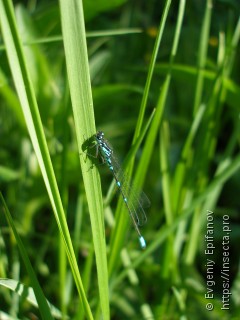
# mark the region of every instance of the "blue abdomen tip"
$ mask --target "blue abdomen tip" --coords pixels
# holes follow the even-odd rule
[[[141,248],[144,249],[146,248],[146,243],[145,239],[141,236],[140,238],[139,236],[139,240]]]

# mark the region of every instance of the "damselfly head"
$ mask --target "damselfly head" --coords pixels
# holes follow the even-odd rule
[[[104,135],[105,134],[101,131],[99,131],[96,133],[96,137],[99,141],[103,139]]]

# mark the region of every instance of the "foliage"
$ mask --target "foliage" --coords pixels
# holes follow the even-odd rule
[[[13,319],[30,319],[32,314],[45,319],[56,317],[75,319],[238,319],[240,314],[239,291],[239,228],[238,203],[240,155],[239,150],[239,67],[240,9],[238,1],[179,2],[139,1],[92,1],[70,1],[31,1],[13,6],[11,0],[0,0],[1,49],[0,94],[0,189],[1,193],[0,222],[0,318]],[[146,209],[149,222],[140,229],[148,243],[145,251],[141,250],[122,199],[116,195],[109,171],[90,155],[94,151],[90,145],[94,134],[100,128],[114,147],[128,175],[133,177],[134,184],[144,190],[151,202],[151,207]],[[223,283],[228,286],[231,293],[229,309],[223,311]],[[211,229],[214,240],[214,251],[210,256],[205,253],[206,246],[212,243],[205,238]],[[210,261],[214,262],[212,277],[208,274]],[[205,295],[213,289],[214,299],[206,299]],[[224,253],[230,259],[228,264],[223,264]],[[207,302],[215,306],[211,312],[207,310]],[[224,282],[223,269],[228,275]]]

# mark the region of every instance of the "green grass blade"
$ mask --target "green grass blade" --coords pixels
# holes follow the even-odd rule
[[[142,129],[142,124],[146,107],[151,82],[156,60],[160,45],[163,32],[165,27],[166,19],[168,14],[171,1],[166,1],[164,11],[160,22],[159,29],[152,56],[148,72],[147,80],[145,86],[141,105],[138,119],[133,140],[135,143]],[[112,273],[118,263],[119,259],[119,254],[120,250],[123,245],[124,238],[125,232],[127,226],[128,220],[124,218],[126,213],[124,212],[125,208],[120,200],[117,210],[117,228],[115,229],[115,233],[112,239],[109,262],[109,274],[112,275]],[[156,117],[159,118],[159,107],[154,115],[152,126],[155,121],[156,124]],[[141,190],[142,184],[137,183],[140,182],[137,180],[136,184]],[[133,161],[131,167],[128,171],[130,177],[131,175]]]
[[[109,263],[109,275],[111,275],[117,264],[119,259],[119,254],[122,247],[124,243],[125,233],[127,226],[129,222],[126,218],[127,215],[126,208],[120,197],[119,199],[118,206],[116,211],[115,228],[111,238],[111,243]],[[130,150],[123,167],[126,167],[135,156],[138,149],[142,141],[145,136],[155,114],[155,109],[154,109],[149,119],[135,143]],[[108,189],[110,190],[107,196],[106,201],[110,201],[115,185],[115,181],[113,181],[112,186]]]
[[[63,38],[65,51],[70,91],[76,130],[77,140],[83,177],[90,214],[91,224],[96,258],[98,277],[101,306],[104,319],[109,319],[109,307],[108,278],[106,254],[105,234],[103,218],[103,208],[100,181],[97,169],[95,167],[89,170],[92,166],[91,162],[82,152],[82,146],[86,139],[91,137],[96,131],[95,126],[89,69],[87,51],[86,37],[82,4],[82,2],[76,0],[68,1],[60,0],[62,26]]]
[[[11,279],[4,279],[0,278],[0,286],[6,287],[7,288],[15,292],[21,297],[21,295],[25,299],[32,305],[38,308],[39,308],[39,306],[33,288],[29,287],[27,287],[18,281]],[[49,307],[51,311],[51,313],[54,318],[61,319],[62,317],[61,311],[48,302]],[[1,320],[1,316],[0,318]]]
[[[182,196],[184,188],[183,187],[184,181],[187,171],[187,164],[188,164],[187,160],[191,158],[191,154],[193,146],[192,144],[201,123],[206,107],[207,106],[203,105],[199,107],[192,124],[190,128],[189,133],[185,141],[185,144],[181,153],[181,157],[180,160],[177,165],[175,172],[173,186],[173,192],[172,203],[173,211],[176,212],[178,211],[179,203],[181,198],[185,198]]]
[[[141,188],[143,184],[145,178],[154,147],[154,146],[161,122],[165,106],[171,80],[171,67],[174,61],[180,37],[181,29],[184,15],[185,5],[185,0],[180,2],[179,6],[178,17],[171,53],[170,60],[170,67],[163,84],[159,97],[154,118],[146,141],[140,162],[137,171],[135,179],[136,184]]]
[[[209,39],[209,35],[211,22],[212,4],[212,0],[207,0],[206,3],[205,11],[201,33],[201,38],[199,44],[198,66],[198,70],[195,96],[194,105],[193,109],[195,114],[200,106],[201,102],[204,83],[204,70],[206,62],[207,56],[207,52]]]
[[[144,90],[138,119],[135,131],[133,142],[135,142],[135,141],[140,133],[142,126],[145,111],[151,83],[156,62],[157,57],[159,50],[162,37],[166,22],[170,7],[171,3],[171,0],[166,0],[163,13],[161,19],[153,51],[151,58],[150,64],[148,69],[148,73]]]
[[[16,88],[30,136],[39,164],[55,216],[65,247],[78,291],[87,318],[91,319],[92,317],[91,311],[88,302],[86,298],[81,279],[68,228],[64,212],[55,177],[45,137],[35,96],[32,83],[30,79],[25,57],[24,57],[22,45],[19,37],[14,15],[14,12],[12,4],[10,0],[0,0],[0,19],[3,36],[5,43],[8,60]]]
[[[163,199],[164,206],[165,210],[164,209],[166,220],[166,224],[170,226],[173,220],[173,211],[172,206],[171,193],[170,191],[171,187],[170,172],[168,155],[169,153],[169,127],[167,122],[164,122],[161,129],[160,136],[160,161],[162,176]]]
[[[151,114],[146,124],[142,130],[141,133],[135,142],[132,146],[123,163],[122,166],[123,169],[128,168],[129,163],[135,158],[137,151],[138,151],[143,140],[146,135],[155,113],[155,109],[154,109]],[[107,205],[111,202],[113,196],[115,191],[116,191],[115,184],[116,184],[114,178],[113,180],[110,187],[109,186],[108,192],[105,198],[104,204]]]

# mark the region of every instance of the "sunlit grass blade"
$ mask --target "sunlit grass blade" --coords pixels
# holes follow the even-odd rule
[[[206,3],[205,12],[203,20],[202,28],[201,33],[201,39],[199,43],[198,58],[198,71],[196,85],[195,97],[193,110],[195,115],[202,102],[202,95],[204,84],[204,72],[207,56],[207,52],[209,41],[209,35],[211,22],[212,4],[212,0],[207,0]]]
[[[165,216],[166,218],[166,224],[171,225],[171,224],[173,220],[173,210],[171,192],[171,180],[170,176],[169,159],[169,142],[170,144],[169,137],[169,126],[167,122],[164,122],[161,129],[160,134],[160,161],[162,177],[163,199]]]
[[[149,95],[149,92],[152,79],[155,67],[157,56],[158,55],[161,42],[166,22],[170,7],[171,3],[171,0],[166,0],[163,13],[161,19],[158,30],[158,32],[152,54],[148,70],[148,72],[145,85],[139,114],[138,119],[136,126],[133,142],[134,143],[141,131],[143,121]]]
[[[122,35],[133,34],[143,33],[142,29],[138,28],[123,28],[125,29],[121,29],[113,30],[115,29],[109,30],[101,30],[89,32],[85,33],[87,38],[100,37],[120,36]],[[64,38],[60,35],[58,36],[49,36],[45,38],[41,38],[29,40],[23,42],[23,46],[27,46],[35,44],[44,44],[58,42],[62,42]],[[0,45],[0,51],[6,50],[4,45]]]
[[[171,80],[171,69],[170,67],[163,83],[157,104],[156,111],[151,127],[149,131],[147,139],[145,143],[142,155],[137,171],[135,179],[135,183],[141,188],[145,179],[150,160],[152,155],[154,146],[159,130],[167,98],[169,92],[169,88]],[[185,8],[185,1],[180,1],[178,15],[178,17],[171,53],[169,61],[170,66],[173,65],[177,50],[180,37]]]
[[[96,260],[98,277],[98,284],[102,313],[105,320],[109,319],[108,271],[106,254],[105,233],[103,217],[103,209],[102,196],[99,175],[97,170],[83,152],[82,147],[87,138],[91,138],[96,131],[95,126],[89,68],[88,61],[86,38],[83,10],[81,1],[75,0],[69,1],[61,0],[60,3],[63,38],[66,60],[69,84],[75,124],[78,147],[83,177],[89,209]]]
[[[184,190],[183,185],[187,170],[187,160],[191,158],[191,154],[193,146],[192,144],[201,123],[206,107],[207,106],[203,105],[199,107],[197,112],[193,121],[184,145],[181,154],[181,156],[176,168],[174,178],[172,192],[173,193],[172,200],[172,207],[175,213],[176,212],[177,212],[179,204],[181,197],[184,198],[184,196],[182,196]]]
[[[70,264],[81,301],[87,317],[90,319],[92,318],[90,307],[86,298],[81,279],[78,266],[74,252],[67,224],[60,196],[47,145],[39,112],[32,84],[27,67],[27,65],[22,46],[18,33],[12,4],[10,0],[0,0],[0,15],[1,27],[6,48],[6,51],[10,67],[18,95],[30,136],[38,161],[47,190],[60,233],[63,239]]]
[[[32,287],[27,287],[21,283],[18,282],[18,281],[11,279],[1,279],[0,277],[0,286],[3,286],[15,292],[21,297],[21,295],[25,299],[32,305],[38,308],[39,308],[39,305],[37,301],[36,296]],[[58,319],[62,318],[62,314],[61,313],[58,309],[48,302],[47,302],[49,306],[49,310],[50,310],[53,317]]]

